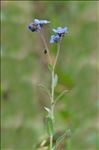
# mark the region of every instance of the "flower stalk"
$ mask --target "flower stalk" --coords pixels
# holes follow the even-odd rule
[[[55,67],[58,59],[60,48],[61,42],[61,38],[58,44],[57,52],[56,56],[52,69],[52,74],[51,72],[52,77],[52,81],[51,85],[52,83],[51,94],[51,116],[53,125],[54,127],[54,109],[55,99],[54,101],[55,87],[54,83],[55,77]],[[50,150],[52,150],[53,146],[53,134],[50,138]]]

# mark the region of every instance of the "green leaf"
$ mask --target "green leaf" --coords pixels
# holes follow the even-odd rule
[[[51,96],[50,91],[45,85],[39,84],[39,86],[43,88],[45,92],[49,95],[50,98]]]
[[[54,79],[54,86],[55,88],[58,82],[58,76],[59,75],[55,74]]]
[[[47,119],[47,131],[50,137],[51,136],[54,134],[53,122],[51,118],[49,117],[45,118]]]
[[[52,64],[48,64],[48,68],[50,72],[51,71],[53,70],[53,65]]]
[[[55,105],[65,93],[69,91],[67,90],[65,90],[61,92],[58,96],[55,101]]]
[[[54,145],[52,149],[52,150],[56,150],[56,145]]]
[[[70,137],[71,133],[70,129],[67,130],[69,131],[67,131],[61,136],[56,140],[56,146],[57,146],[63,141],[65,137]]]

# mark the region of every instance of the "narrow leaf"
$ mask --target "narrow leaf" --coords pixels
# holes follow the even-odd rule
[[[45,118],[47,119],[47,129],[49,136],[52,136],[54,133],[53,122],[51,118],[49,117]]]
[[[52,64],[48,64],[48,68],[50,72],[51,71],[53,70],[53,65]]]
[[[58,96],[55,101],[55,103],[57,103],[63,95],[67,92],[69,91],[67,90],[65,90],[61,92]]]
[[[45,85],[39,84],[40,88],[41,86],[49,96],[50,98],[51,96],[50,91],[49,90]]]
[[[54,86],[55,88],[58,82],[58,78],[57,74],[55,74],[54,81]]]
[[[56,150],[56,145],[54,145],[52,149],[52,150]]]
[[[70,129],[67,131],[61,136],[56,140],[56,146],[57,146],[63,141],[65,137],[70,137],[71,133]]]

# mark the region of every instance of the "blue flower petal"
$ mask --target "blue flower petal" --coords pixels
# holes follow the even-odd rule
[[[40,21],[38,19],[34,19],[33,23],[37,25],[38,24],[40,24]]]
[[[33,32],[38,32],[40,28],[39,29],[38,25],[34,25],[33,23],[30,23],[28,27],[28,29],[32,31]]]
[[[54,32],[61,35],[67,33],[68,33],[68,28],[67,27],[61,28],[63,27],[58,27],[57,29],[53,29]]]
[[[45,20],[34,19],[33,23],[31,23],[28,27],[28,29],[32,31],[33,32],[39,32],[40,31],[44,24],[46,24],[51,23],[49,21]]]
[[[60,36],[58,35],[51,35],[50,43],[52,43],[56,42],[56,43],[60,40]]]
[[[41,19],[40,24],[47,24],[51,22],[46,20],[42,20]]]
[[[39,25],[37,24],[42,25],[50,23],[50,21],[44,20],[42,20],[34,19],[34,24],[35,24]]]

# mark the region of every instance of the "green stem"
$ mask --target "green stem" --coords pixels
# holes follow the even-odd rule
[[[52,150],[53,146],[53,136],[50,136],[50,150]]]
[[[52,81],[51,94],[51,115],[52,121],[54,124],[54,102],[55,104],[54,98],[54,94],[55,88],[54,84],[55,72],[55,68],[58,58],[60,49],[61,39],[60,40],[58,44],[58,48],[56,56],[55,61],[53,65],[52,74]],[[53,146],[53,134],[50,138],[50,150],[52,150]],[[54,125],[53,124],[53,126],[54,126]]]
[[[60,40],[58,44],[57,52],[55,60],[53,67],[53,70],[55,70],[55,68],[59,54],[61,45],[61,39],[63,38],[60,38]]]
[[[53,83],[54,79],[54,68],[52,71],[52,75],[51,73],[52,77],[52,81],[51,94],[51,114],[52,124],[54,120],[54,104],[53,106],[54,102],[54,81]],[[51,135],[50,138],[50,150],[52,150],[53,146],[53,135]]]
[[[54,123],[54,102],[55,104],[54,99],[54,92],[55,88],[54,84],[55,72],[55,68],[59,54],[61,42],[61,38],[58,44],[57,52],[56,57],[54,62],[52,72],[51,74],[52,78],[51,76],[52,80],[52,81],[51,85],[52,83],[51,90],[51,117],[53,125]],[[40,30],[40,35],[46,49],[47,49],[47,54],[50,62],[52,65],[51,61],[52,63],[51,59],[48,46],[47,45],[46,41],[43,34],[42,30]],[[50,150],[52,150],[53,146],[53,135],[51,135],[50,138]]]

